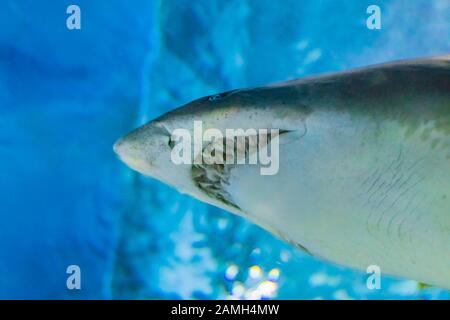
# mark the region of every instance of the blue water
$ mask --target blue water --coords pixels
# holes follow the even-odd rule
[[[116,138],[149,119],[200,96],[237,87],[254,86],[297,77],[396,59],[450,53],[450,1],[446,0],[302,0],[292,1],[246,0],[163,0],[95,0],[4,0],[0,5],[0,240],[0,298],[140,298],[265,298],[269,289],[273,298],[304,299],[449,299],[449,292],[435,288],[419,290],[416,282],[382,277],[382,289],[370,291],[366,287],[366,274],[324,263],[297,251],[246,221],[182,195],[156,181],[138,176],[118,161],[111,149]],[[366,7],[377,3],[382,9],[382,30],[366,29]],[[81,9],[81,30],[67,30],[66,25],[66,7],[76,3]],[[81,267],[81,291],[66,288],[66,267],[75,264]]]

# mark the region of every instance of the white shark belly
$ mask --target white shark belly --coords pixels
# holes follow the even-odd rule
[[[237,166],[232,170],[227,190],[236,203],[254,222],[285,239],[305,248],[314,255],[348,266],[364,270],[370,265],[378,265],[383,273],[414,279],[429,284],[450,288],[450,137],[444,133],[432,131],[431,136],[424,138],[426,127],[418,128],[413,134],[407,134],[407,129],[395,122],[386,121],[376,125],[359,120],[354,121],[335,114],[318,113],[307,118],[307,135],[292,142],[280,145],[280,168],[278,174],[271,176],[261,176],[258,166],[247,165]],[[324,128],[324,123],[333,123],[333,127]],[[334,117],[333,121],[326,121],[326,117]],[[336,122],[336,117],[343,118]]]

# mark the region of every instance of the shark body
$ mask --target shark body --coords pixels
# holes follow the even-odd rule
[[[362,270],[372,265],[380,266],[381,272],[441,287],[450,288],[450,56],[402,61],[285,82],[264,87],[237,90],[199,99],[168,113],[132,132],[117,142],[114,148],[124,162],[137,171],[160,180],[200,200],[245,217],[270,232],[315,256],[343,265]],[[216,128],[224,131],[231,128],[280,129],[279,170],[276,175],[263,176],[256,165],[174,165],[170,157],[172,147],[171,132],[178,128],[192,129],[195,120],[201,120],[207,128]]]

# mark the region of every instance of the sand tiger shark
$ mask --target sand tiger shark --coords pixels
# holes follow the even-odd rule
[[[450,55],[388,63],[348,71],[309,77],[261,87],[235,90],[201,98],[163,115],[126,135],[114,144],[114,150],[128,166],[147,176],[153,177],[200,200],[244,217],[284,240],[312,255],[338,264],[361,270],[373,265],[379,266],[382,273],[415,280],[431,285],[450,288]],[[174,147],[171,132],[179,127],[191,130],[195,120],[201,120],[205,127],[223,130],[234,128],[279,129],[279,171],[273,175],[261,175],[257,165],[175,164],[171,161],[171,151]]]

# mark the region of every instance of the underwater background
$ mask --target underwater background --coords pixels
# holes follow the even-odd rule
[[[162,0],[2,0],[0,8],[0,299],[194,299],[198,298],[362,299],[449,299],[450,292],[435,288],[420,289],[416,282],[383,276],[381,290],[367,290],[367,274],[332,265],[306,255],[240,218],[192,199],[154,180],[140,176],[123,165],[111,150],[114,141],[133,128],[192,99],[233,88],[255,86],[323,72],[334,71],[397,59],[450,53],[450,0]],[[381,7],[382,30],[370,30],[366,27],[367,7],[373,3]],[[81,10],[81,31],[66,28],[67,6],[77,4]],[[68,265],[78,265],[81,270],[81,290],[69,290],[66,285]]]

